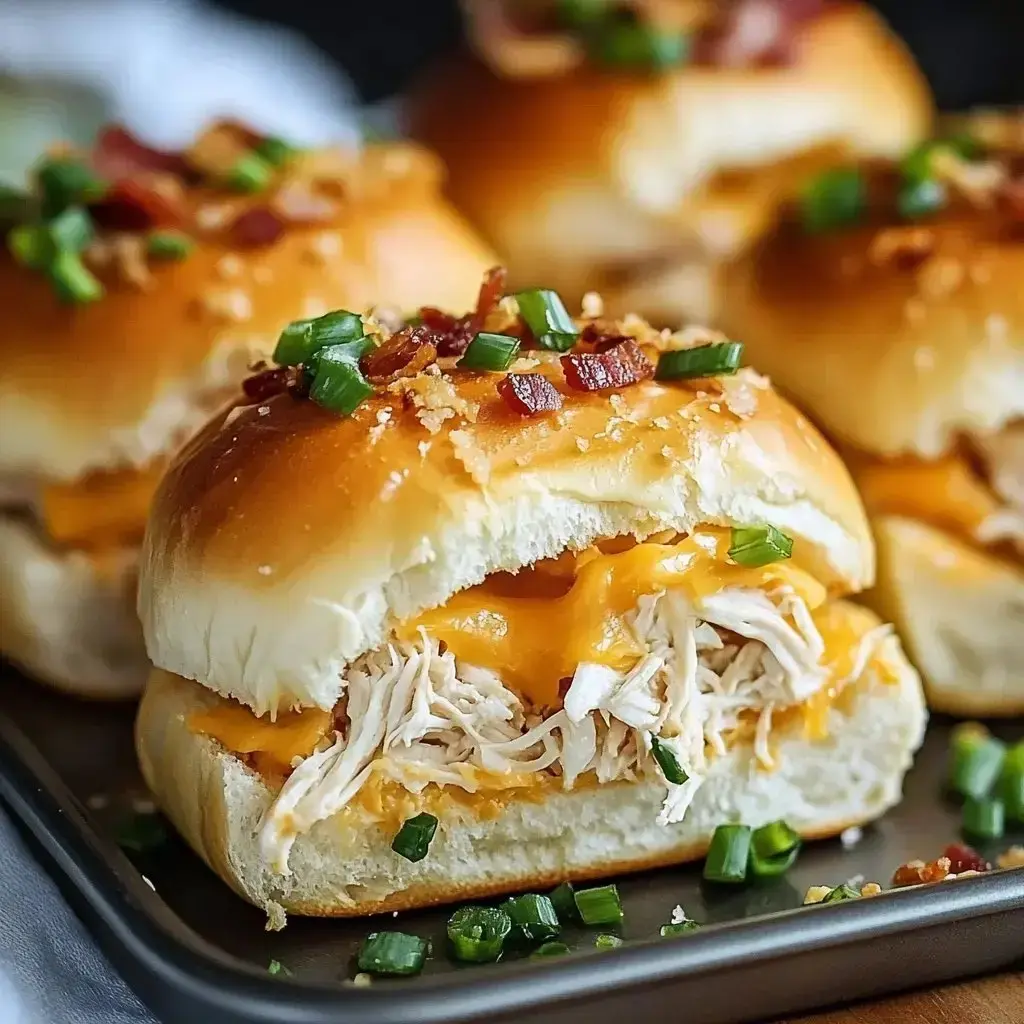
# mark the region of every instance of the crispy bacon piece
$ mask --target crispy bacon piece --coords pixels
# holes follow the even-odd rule
[[[498,392],[509,407],[521,415],[535,415],[543,412],[559,410],[562,405],[562,396],[546,377],[539,373],[512,373],[504,377],[496,386]]]
[[[1024,169],[1019,176],[1012,178],[1005,182],[999,191],[998,198],[1000,209],[1004,211],[1014,234],[1024,234]]]
[[[947,846],[942,856],[950,861],[950,873],[959,874],[966,871],[989,871],[992,865],[971,847],[961,843],[955,843]]]
[[[435,331],[424,325],[404,328],[391,336],[387,341],[364,356],[362,362],[363,371],[371,382],[378,384],[388,383],[399,377],[409,377],[414,376],[436,361],[438,350],[437,346],[438,336]]]
[[[898,887],[903,887],[926,883],[938,882],[944,880],[951,872],[951,859],[945,856],[926,863],[920,860],[911,861],[900,866],[895,872],[893,878],[893,886]]]
[[[159,150],[144,144],[122,126],[113,125],[102,129],[98,136],[91,155],[91,165],[100,176],[113,181],[132,178],[140,174],[154,172],[165,173],[188,178],[189,168],[182,154]]]
[[[252,403],[262,402],[276,395],[287,391],[294,393],[302,387],[302,371],[296,367],[285,366],[262,370],[243,380],[242,385],[243,392]]]
[[[560,360],[567,383],[572,389],[590,392],[628,386],[653,376],[656,368],[631,338],[611,339],[615,343],[602,351],[569,353],[562,356]]]
[[[181,192],[174,187],[175,178],[168,180],[152,173],[147,173],[134,178],[128,178],[117,181],[102,200],[90,206],[90,214],[99,226],[108,230],[123,232],[142,232],[154,227],[174,227],[182,224],[185,217],[185,210]]]
[[[504,267],[496,266],[487,271],[480,287],[475,311],[458,318],[433,307],[422,307],[419,312],[422,322],[436,332],[438,355],[443,356],[461,355],[474,337],[482,328],[487,317],[497,306],[505,292],[507,272]]]
[[[828,5],[828,0],[735,0],[725,6],[719,19],[698,37],[694,55],[697,62],[718,67],[742,67],[791,64],[797,56],[798,30],[803,23],[817,17]]]
[[[278,240],[285,231],[285,224],[274,210],[264,206],[257,206],[249,209],[238,216],[231,225],[230,236],[233,243],[243,247],[256,247],[269,245]]]

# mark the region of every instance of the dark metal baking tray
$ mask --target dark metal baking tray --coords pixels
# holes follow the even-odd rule
[[[1024,870],[1014,870],[828,907],[797,909],[811,884],[835,884],[857,875],[886,884],[896,866],[913,857],[933,858],[957,835],[957,812],[939,794],[950,723],[937,719],[907,784],[906,800],[847,851],[838,840],[812,844],[785,879],[725,892],[707,889],[694,866],[651,872],[618,880],[626,912],[621,949],[593,952],[593,931],[569,934],[573,956],[475,967],[455,966],[442,954],[446,909],[351,921],[292,920],[282,932],[266,932],[262,914],[236,897],[174,836],[155,851],[129,859],[111,838],[111,827],[142,792],[132,753],[132,707],[76,703],[35,687],[8,669],[0,683],[0,794],[116,966],[144,1000],[166,1022],[215,1020],[220,1024],[359,1024],[525,1019],[537,1024],[585,1019],[594,1024],[640,1016],[708,1024],[762,1020],[834,1003],[994,970],[1024,968]],[[420,978],[353,986],[353,955],[368,930],[396,926],[432,939],[436,952]],[[672,940],[656,937],[678,903],[697,921],[716,925]],[[267,975],[272,958],[292,971],[289,978]],[[1008,740],[1024,734],[1020,725],[995,727]]]

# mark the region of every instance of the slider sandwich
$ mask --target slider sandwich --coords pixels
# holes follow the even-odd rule
[[[638,311],[653,321],[676,324],[707,313],[708,266],[743,249],[769,227],[782,198],[801,177],[852,156],[897,156],[927,134],[933,112],[927,86],[908,52],[865,4],[793,0],[595,0],[585,3],[548,0],[465,0],[470,53],[450,58],[413,96],[408,114],[411,133],[436,149],[450,168],[447,192],[509,264],[516,287],[544,281],[575,303],[589,289],[600,291],[610,312]]]
[[[475,312],[456,319],[428,309],[395,333],[345,311],[287,329],[254,398],[215,418],[176,458],[155,496],[141,563],[139,609],[154,669],[140,706],[135,737],[143,775],[163,810],[212,868],[242,896],[273,914],[362,915],[685,861],[701,856],[717,824],[738,819],[754,826],[783,817],[805,836],[826,836],[874,818],[894,804],[926,722],[919,681],[887,624],[842,597],[872,582],[873,546],[859,499],[841,462],[816,431],[740,359],[742,346],[702,331],[658,332],[639,319],[604,320],[592,296],[585,317],[573,320],[555,293],[535,290],[502,299],[500,273],[486,278]]]
[[[898,165],[851,167],[812,181],[792,216],[747,257],[728,269],[720,285],[721,319],[728,329],[747,339],[752,359],[843,446],[872,518],[879,551],[878,582],[870,597],[876,609],[895,623],[925,681],[932,707],[961,715],[1024,714],[1024,118],[978,121],[979,132],[919,146]]]
[[[432,296],[448,303],[470,303],[491,256],[439,195],[438,167],[432,157],[414,146],[371,146],[363,152],[303,151],[225,123],[204,132],[185,153],[150,150],[120,129],[105,130],[91,152],[56,151],[38,165],[31,192],[0,195],[5,244],[0,251],[0,299],[4,312],[0,382],[0,652],[44,680],[76,693],[113,698],[138,692],[149,670],[134,609],[136,560],[151,497],[167,455],[233,394],[255,360],[270,355],[282,326],[298,313],[313,317],[344,302],[415,308]]]

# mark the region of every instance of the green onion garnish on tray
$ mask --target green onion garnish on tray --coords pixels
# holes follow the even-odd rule
[[[1020,741],[1008,750],[1004,759],[999,785],[999,792],[1005,808],[1006,816],[1019,823],[1024,823],[1024,741]]]
[[[679,785],[685,783],[688,779],[686,772],[682,769],[676,756],[672,749],[657,736],[651,735],[651,742],[652,753],[667,782]]]
[[[544,958],[564,955],[570,952],[568,945],[560,941],[549,941],[544,943],[531,953],[531,958]]]
[[[820,902],[824,904],[840,902],[861,898],[859,891],[845,883],[832,889]]]
[[[575,903],[580,917],[585,925],[594,926],[620,924],[623,914],[620,897],[617,888],[614,884],[575,891]]]
[[[749,527],[734,527],[731,532],[731,543],[727,554],[735,563],[750,568],[759,568],[791,557],[793,546],[792,539],[771,525]]]
[[[549,897],[537,894],[525,894],[506,900],[500,907],[509,917],[512,925],[511,936],[518,942],[529,944],[543,942],[557,937],[562,932],[558,916]]]
[[[296,366],[302,364],[308,365],[315,353],[328,345],[357,340],[365,335],[361,317],[357,314],[344,310],[337,310],[316,318],[297,320],[288,324],[281,333],[273,354],[274,361],[280,365]]]
[[[623,944],[623,940],[618,936],[607,933],[601,933],[595,937],[594,945],[598,949],[610,949],[619,947]]]
[[[439,820],[433,815],[426,813],[421,813],[406,820],[392,842],[391,847],[393,851],[411,862],[418,862],[425,857],[436,832]]]
[[[508,915],[503,909],[477,906],[466,906],[456,911],[448,921],[447,930],[454,958],[459,961],[479,963],[496,961],[501,955],[505,941],[513,925]]]
[[[560,296],[552,290],[538,289],[531,289],[514,294],[520,314],[541,347],[546,349],[563,352],[572,348],[576,341],[579,333]]]
[[[763,878],[776,877],[786,872],[795,863],[801,844],[801,837],[783,821],[777,821],[754,830],[751,837],[749,868],[754,876]]]
[[[158,813],[147,814],[137,813],[125,816],[117,825],[114,832],[115,839],[121,848],[134,853],[145,853],[162,847],[167,841],[168,835],[164,820]]]
[[[685,920],[684,921],[662,925],[659,931],[660,937],[670,937],[687,933],[699,930],[700,926],[695,921]]]
[[[866,210],[867,200],[867,188],[865,178],[859,170],[846,168],[826,171],[811,181],[802,191],[800,205],[803,227],[809,233],[820,233],[858,223]]]
[[[571,882],[565,881],[558,886],[548,895],[562,925],[576,923],[580,920],[575,901],[575,890]]]
[[[746,880],[752,837],[751,827],[740,824],[725,824],[717,827],[713,835],[704,864],[703,875],[705,880],[721,883],[739,883]]]
[[[1001,838],[1005,831],[1005,807],[1002,801],[998,799],[985,797],[981,798],[967,797],[964,802],[962,813],[962,828],[964,833],[971,838],[992,840]]]
[[[466,369],[486,371],[504,371],[516,360],[520,345],[520,339],[494,333],[478,333],[471,341],[457,365]]]
[[[292,972],[284,965],[279,961],[272,959],[268,965],[267,972],[269,975],[286,977],[292,976]]]
[[[954,730],[951,743],[950,787],[955,792],[965,797],[982,798],[991,791],[1002,771],[1006,750],[1006,745],[989,735],[984,728],[974,723],[965,723]]]
[[[428,946],[427,941],[415,935],[394,931],[383,931],[368,934],[358,955],[357,963],[360,971],[378,975],[398,975],[405,976],[417,974],[422,970],[426,957]]]
[[[655,373],[655,380],[668,381],[732,374],[737,371],[741,363],[744,347],[742,342],[722,342],[662,353],[659,357]]]

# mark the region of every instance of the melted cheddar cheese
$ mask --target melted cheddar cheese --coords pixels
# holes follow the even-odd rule
[[[234,701],[223,700],[207,709],[194,712],[187,718],[190,731],[212,737],[233,753],[259,755],[259,768],[265,773],[277,772],[284,774],[290,771],[295,758],[304,758],[310,755],[332,726],[333,717],[331,713],[320,709],[305,709],[300,712],[286,712],[278,715],[275,722],[268,717],[257,717],[249,708]]]
[[[608,554],[592,549],[579,557],[565,592],[552,594],[550,577],[545,569],[539,594],[528,593],[535,578],[529,577],[520,597],[507,577],[493,577],[452,597],[444,606],[431,610],[402,625],[398,635],[411,641],[420,629],[446,644],[460,660],[491,669],[510,687],[539,708],[560,706],[559,686],[583,661],[625,670],[643,655],[624,618],[635,607],[639,598],[669,588],[682,590],[694,600],[728,587],[763,588],[776,581],[791,585],[813,610],[824,602],[825,590],[811,576],[784,562],[753,570],[727,562],[728,530],[702,530],[699,539],[691,536],[672,544],[640,543],[625,551]]]
[[[47,533],[57,544],[90,550],[140,543],[143,535],[150,505],[161,476],[161,468],[151,468],[143,471],[122,471],[92,474],[72,484],[50,484],[44,488],[41,498],[41,511]]]
[[[973,540],[979,526],[1001,507],[999,501],[972,470],[966,459],[958,455],[952,455],[933,462],[910,460],[870,463],[855,468],[854,473],[867,509],[873,515],[899,515],[919,520]]]

